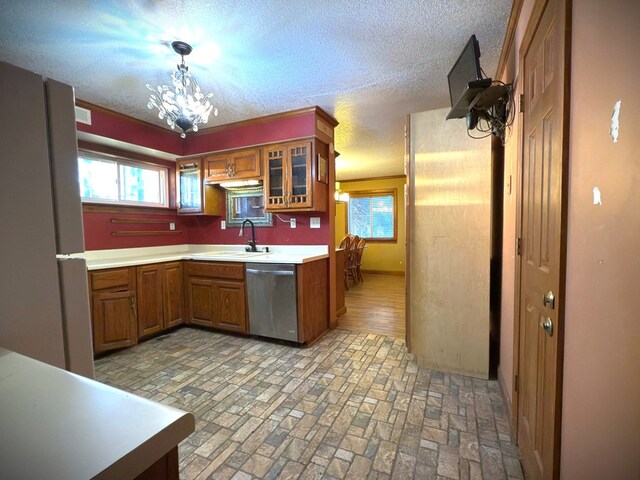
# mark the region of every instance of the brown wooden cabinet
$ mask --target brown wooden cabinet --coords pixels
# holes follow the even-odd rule
[[[137,267],[137,293],[138,315],[138,334],[139,338],[154,334],[183,323],[183,293],[182,270],[181,262],[173,262],[164,264],[154,264]]]
[[[187,319],[189,323],[243,333],[247,333],[246,304],[244,276],[244,265],[235,263],[195,262],[186,262]]]
[[[299,342],[310,344],[316,340],[329,329],[329,312],[328,291],[329,287],[328,276],[328,263],[326,259],[297,265],[297,299],[298,333]]]
[[[202,159],[198,158],[191,158],[176,161],[176,199],[177,213],[181,215],[208,215],[219,216],[224,215],[224,192],[216,186],[204,182],[203,167]]]
[[[214,321],[215,315],[214,308],[215,286],[214,287],[215,280],[208,278],[189,276],[187,278],[187,321],[190,323],[205,326],[214,327]]]
[[[225,280],[215,280],[215,307],[217,327],[222,329],[234,331],[242,333],[247,333],[247,327],[245,301],[245,286],[244,282]]]
[[[183,263],[180,261],[162,264],[162,282],[163,302],[164,324],[164,328],[170,328],[184,323],[184,300]]]
[[[138,338],[137,310],[136,301],[136,287],[135,268],[118,268],[89,272],[93,330],[94,352],[99,353],[111,350],[136,345]]]
[[[232,151],[210,155],[203,158],[205,173],[205,178],[207,182],[222,182],[232,180],[257,179],[261,178],[261,165],[260,150],[256,148],[245,149]]]
[[[138,338],[160,332],[164,328],[163,313],[163,299],[161,266],[156,264],[137,267],[137,293],[138,315]]]
[[[315,155],[314,142],[309,141],[264,146],[265,170],[265,187],[266,207],[267,211],[287,211],[291,210],[312,211],[327,211],[327,195],[328,189],[326,181],[320,182],[317,175],[317,164],[314,160]]]

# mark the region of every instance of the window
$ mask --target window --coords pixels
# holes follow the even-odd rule
[[[168,168],[133,161],[118,157],[84,151],[79,151],[79,170],[80,192],[83,201],[88,202],[114,203],[130,205],[163,206],[168,206]]]
[[[348,208],[347,231],[360,237],[372,241],[397,241],[397,236],[396,189],[389,190],[350,192],[350,197]]]

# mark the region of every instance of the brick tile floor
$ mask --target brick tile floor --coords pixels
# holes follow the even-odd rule
[[[193,412],[196,418],[196,431],[179,445],[181,479],[410,479],[523,479],[517,450],[510,436],[508,423],[497,382],[419,369],[400,338],[341,330],[333,330],[311,348],[300,348],[254,339],[221,334],[190,328],[182,329],[96,360],[96,378],[103,382],[160,402]]]

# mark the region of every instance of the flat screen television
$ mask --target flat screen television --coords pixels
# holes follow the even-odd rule
[[[479,62],[480,54],[479,44],[474,34],[471,36],[457,60],[448,75],[448,82],[451,105],[452,109],[447,116],[447,119],[465,117],[469,110],[471,101],[484,89],[491,85],[491,79],[483,79]]]

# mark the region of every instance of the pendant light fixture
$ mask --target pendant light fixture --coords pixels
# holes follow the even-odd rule
[[[146,86],[152,92],[147,105],[149,109],[158,108],[158,117],[166,120],[167,124],[174,130],[176,126],[182,130],[181,137],[185,138],[188,131],[198,131],[198,124],[207,123],[210,114],[218,116],[218,111],[211,103],[209,99],[213,96],[212,92],[204,96],[196,80],[190,73],[184,61],[184,57],[189,55],[192,51],[192,47],[187,43],[180,41],[175,41],[171,43],[173,50],[181,56],[181,63],[177,65],[177,70],[172,73],[172,86],[161,85],[155,88],[148,84]]]

